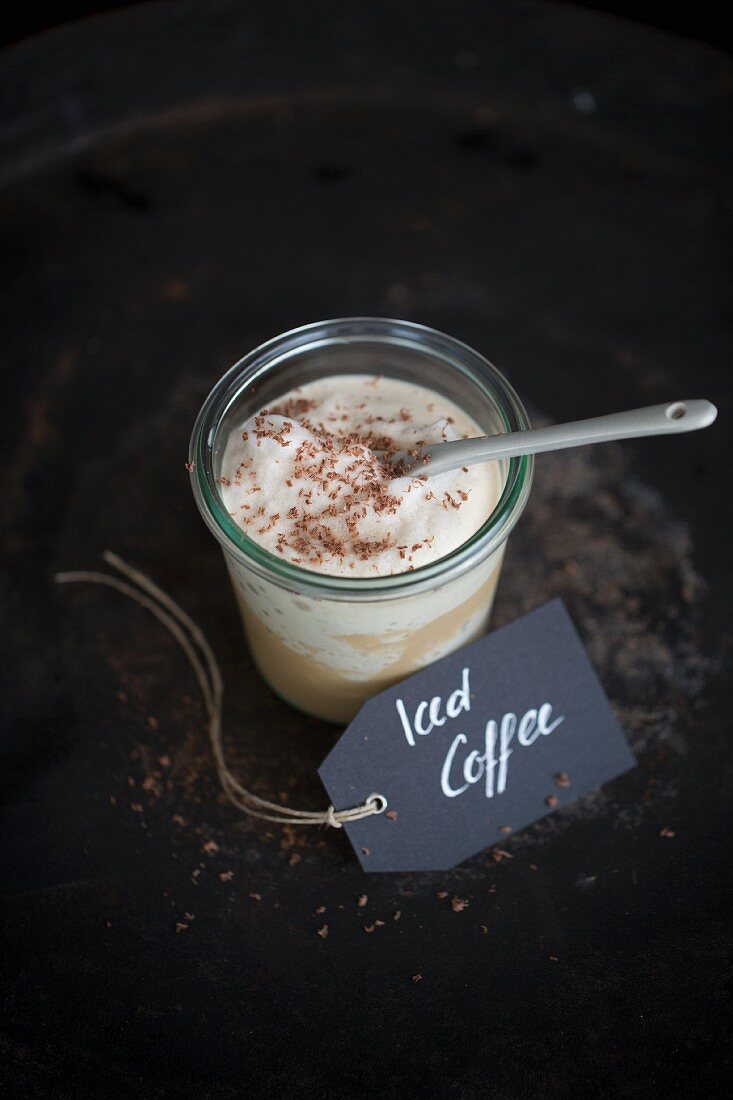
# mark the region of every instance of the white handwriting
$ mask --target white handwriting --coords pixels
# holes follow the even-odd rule
[[[396,707],[408,745],[415,746],[415,735],[425,736],[431,733],[434,728],[444,725],[448,718],[454,718],[465,711],[470,711],[470,701],[469,668],[463,668],[461,679],[461,686],[450,695],[445,706],[445,716],[441,716],[442,697],[436,696],[428,701],[421,701],[416,709],[413,721],[410,720],[402,698],[396,699]],[[427,726],[424,721],[426,710],[428,719]]]
[[[453,786],[452,771],[459,768],[456,759],[459,748],[468,744],[468,737],[462,733],[457,734],[450,745],[443,764],[440,781],[442,793],[449,798],[456,797],[483,778],[486,799],[505,792],[508,776],[508,762],[513,750],[510,746],[516,734],[518,744],[524,747],[531,746],[538,736],[551,734],[564,720],[564,715],[552,721],[552,704],[544,703],[537,710],[529,709],[518,722],[517,715],[511,712],[506,713],[498,724],[493,718],[486,723],[484,734],[483,752],[473,749],[465,757],[459,774],[464,783]]]

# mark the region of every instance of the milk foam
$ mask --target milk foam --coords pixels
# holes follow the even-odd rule
[[[366,375],[342,375],[323,378],[292,390],[230,433],[225,449],[220,479],[223,504],[244,533],[275,556],[315,572],[344,577],[374,577],[406,572],[440,559],[459,547],[487,520],[499,498],[502,486],[496,462],[428,477],[422,470],[403,477],[393,477],[388,460],[389,451],[484,434],[474,420],[454,402],[430,389],[390,377]]]

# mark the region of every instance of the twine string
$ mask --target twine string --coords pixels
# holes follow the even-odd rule
[[[338,811],[331,804],[325,812],[299,810],[263,799],[241,785],[226,763],[222,732],[223,682],[219,665],[208,641],[199,627],[179,605],[144,573],[129,565],[112,552],[106,551],[102,557],[127,580],[96,571],[70,571],[56,574],[55,581],[60,584],[75,583],[89,583],[113,588],[153,614],[178,643],[191,665],[202,693],[208,718],[208,731],[217,774],[223,789],[230,800],[240,811],[250,816],[280,824],[301,825],[323,825],[341,829],[344,824],[384,812],[388,803],[383,796],[375,793],[370,795],[359,805]]]

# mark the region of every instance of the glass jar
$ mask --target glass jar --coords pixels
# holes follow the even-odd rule
[[[368,698],[480,636],[486,629],[508,536],[527,503],[533,472],[532,456],[500,462],[502,493],[493,513],[465,543],[443,558],[407,573],[371,578],[348,578],[318,574],[280,559],[250,539],[224,508],[217,483],[229,432],[294,387],[334,374],[378,374],[420,384],[444,395],[468,412],[486,434],[526,430],[530,426],[524,407],[510,385],[490,363],[470,347],[438,331],[410,322],[379,318],[345,318],[314,323],[283,333],[249,353],[227,372],[207,397],[193,429],[189,457],[194,495],[203,518],[222,547],[253,657],[266,682],[289,704],[325,720],[346,724]]]

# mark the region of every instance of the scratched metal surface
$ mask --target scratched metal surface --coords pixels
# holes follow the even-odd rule
[[[729,1077],[729,1039],[722,1022],[732,951],[725,907],[731,773],[726,682],[730,610],[724,514],[730,409],[726,293],[729,62],[709,49],[569,7],[460,1],[448,5],[150,4],[61,29],[5,54],[4,180],[0,196],[3,315],[4,708],[2,881],[8,898],[5,1067],[12,1096],[419,1096],[438,1091],[463,1097],[713,1095]],[[314,772],[335,734],[276,701],[251,670],[218,550],[195,513],[183,464],[191,420],[220,371],[261,339],[308,319],[357,313],[396,314],[440,327],[476,345],[506,371],[539,418],[561,419],[698,394],[719,402],[722,422],[707,434],[542,458],[531,506],[512,539],[495,615],[497,625],[555,594],[564,597],[639,756],[639,767],[594,796],[513,839],[500,863],[484,853],[448,874],[364,877],[340,834],[278,832],[241,819],[218,792],[204,733],[204,714],[185,660],[153,620],[112,592],[53,589],[55,569],[95,566],[108,546],[147,570],[200,621],[220,657],[227,686],[227,746],[240,775],[259,790],[318,807],[324,799]],[[456,914],[441,891],[470,901]]]

